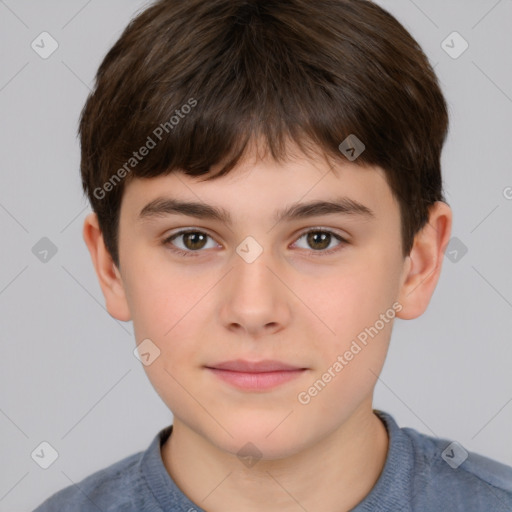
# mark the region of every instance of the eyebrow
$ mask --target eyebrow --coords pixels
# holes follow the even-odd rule
[[[275,222],[287,221],[323,215],[332,214],[357,215],[369,218],[375,218],[375,213],[368,207],[348,197],[342,197],[331,200],[317,200],[305,203],[295,203],[275,212],[273,218]],[[142,220],[169,215],[184,215],[204,219],[216,220],[228,225],[232,225],[232,217],[228,210],[203,203],[183,201],[175,198],[161,197],[153,200],[143,207],[139,215],[139,220]]]

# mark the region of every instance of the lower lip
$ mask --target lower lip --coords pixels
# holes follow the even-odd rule
[[[252,390],[254,391],[271,389],[277,386],[290,381],[302,375],[307,370],[303,369],[284,371],[280,371],[253,373],[246,373],[242,372],[216,369],[217,368],[207,368],[218,377],[228,383],[238,388],[245,390]]]

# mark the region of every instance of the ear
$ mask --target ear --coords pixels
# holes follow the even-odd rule
[[[415,237],[412,249],[404,268],[404,272],[398,300],[404,308],[395,315],[403,319],[411,319],[419,317],[427,308],[440,276],[445,250],[450,238],[452,223],[452,210],[446,203],[438,201],[429,208],[429,221]]]
[[[95,269],[106,303],[106,309],[111,316],[121,321],[127,321],[131,320],[131,316],[126,298],[123,282],[119,271],[105,245],[102,233],[100,229],[96,213],[91,213],[85,218],[83,229],[83,238],[89,250]]]

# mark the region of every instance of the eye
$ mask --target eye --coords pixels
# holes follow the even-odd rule
[[[303,233],[297,240],[305,239],[307,244],[313,249],[311,252],[313,256],[319,256],[331,254],[341,249],[342,246],[348,244],[347,240],[331,231],[322,229],[315,228]],[[331,243],[337,240],[338,244],[332,247]],[[330,249],[325,250],[330,247]]]
[[[167,246],[168,245],[171,251],[184,256],[197,256],[199,251],[207,246],[206,240],[211,237],[204,232],[196,230],[183,230],[172,235],[164,240],[163,244]],[[176,239],[182,239],[183,249],[177,247],[173,242]]]

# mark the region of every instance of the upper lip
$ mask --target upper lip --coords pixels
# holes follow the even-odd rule
[[[214,369],[227,370],[248,373],[257,373],[281,371],[301,370],[306,368],[291,365],[275,360],[267,360],[255,361],[253,362],[240,359],[211,364],[207,366],[207,368]]]

